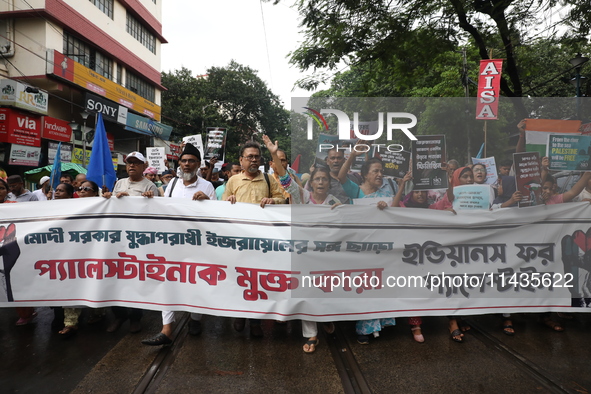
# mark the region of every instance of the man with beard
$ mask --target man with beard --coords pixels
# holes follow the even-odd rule
[[[118,198],[126,196],[141,196],[149,198],[160,195],[155,184],[144,177],[143,173],[147,166],[147,160],[140,152],[134,151],[129,154],[125,159],[126,165],[126,170],[129,177],[118,180],[114,187],[112,192],[107,192],[103,193],[103,197],[109,199],[113,194]],[[115,306],[111,308],[116,318],[107,328],[107,332],[114,332],[118,330],[125,320],[130,319],[129,332],[136,333],[141,330],[140,320],[143,314],[141,309]]]
[[[231,177],[227,183],[222,199],[233,204],[237,202],[258,204],[263,207],[268,204],[283,204],[285,201],[280,184],[273,178],[263,173],[259,170],[259,165],[261,158],[261,149],[259,144],[253,141],[248,141],[240,148],[240,163],[243,170],[242,173]],[[263,333],[260,319],[251,319],[250,326],[250,334],[254,337],[262,337]],[[237,318],[234,322],[234,329],[239,332],[244,330],[246,319],[242,318]]]
[[[190,199],[198,201],[207,200],[216,200],[215,190],[211,182],[197,176],[197,172],[201,165],[201,156],[199,150],[191,144],[186,144],[182,153],[179,159],[180,170],[179,177],[172,180],[169,184],[164,194],[164,197],[180,198]],[[172,343],[172,325],[175,320],[174,311],[163,311],[162,316],[163,324],[161,332],[150,338],[143,340],[142,344],[153,346],[166,345]],[[201,319],[202,315],[197,313],[191,313],[191,318],[189,322],[189,334],[197,336],[201,333]]]

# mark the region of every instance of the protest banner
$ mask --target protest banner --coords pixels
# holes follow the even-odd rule
[[[156,310],[182,310],[213,315],[290,320],[336,321],[419,315],[423,316],[558,311],[587,312],[591,308],[571,308],[571,299],[584,306],[588,283],[574,278],[586,278],[590,271],[591,219],[591,207],[588,203],[560,204],[523,210],[505,209],[474,213],[413,209],[388,209],[381,211],[371,206],[340,206],[333,210],[326,206],[304,205],[260,207],[254,204],[179,199],[130,197],[119,199],[92,198],[0,205],[0,255],[3,259],[0,307],[21,306],[81,306],[100,307],[116,305]]]
[[[225,160],[225,149],[227,134],[227,128],[211,127],[206,128],[206,144],[204,160],[209,160],[214,157],[218,159],[219,162],[223,163]]]
[[[548,134],[548,150],[547,154],[550,162],[549,169],[557,171],[569,171],[580,170],[585,171],[591,169],[591,135],[580,135]]]
[[[157,170],[159,175],[166,170],[165,161],[166,155],[164,147],[146,147],[146,154],[149,167],[153,167]]]
[[[472,164],[484,164],[487,170],[487,175],[485,183],[489,185],[495,185],[498,181],[498,174],[495,159],[494,157],[482,158],[476,158],[472,157]]]
[[[444,189],[448,188],[448,177],[446,171],[441,170],[441,165],[445,160],[446,152],[444,135],[430,135],[432,136],[418,135],[416,141],[412,141],[412,151],[411,149],[413,182],[415,190]]]
[[[460,210],[486,210],[490,209],[494,195],[490,186],[485,184],[477,185],[479,184],[468,185],[458,186],[453,188],[454,198],[453,205],[453,209],[457,211]]]
[[[543,204],[541,197],[541,190],[542,186],[541,171],[540,156],[538,152],[526,152],[522,153],[513,153],[515,171],[516,189],[522,193],[522,199],[519,203],[519,207],[528,207]]]
[[[480,61],[480,68],[478,84],[478,97],[476,111],[476,119],[486,120],[489,119],[498,119],[498,109],[502,68],[503,59],[486,59]]]
[[[377,147],[374,147],[373,152],[373,157],[379,158],[383,161],[384,165],[384,176],[388,176],[398,178],[403,178],[409,170],[410,162],[410,152],[405,151],[393,152],[381,149],[383,150],[379,151]]]
[[[201,159],[203,160],[204,156],[204,149],[202,140],[202,136],[199,134],[196,135],[188,136],[183,137],[183,142],[190,143],[196,147],[199,151],[201,155]]]

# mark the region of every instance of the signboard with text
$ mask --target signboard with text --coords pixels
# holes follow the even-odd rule
[[[41,151],[41,147],[35,147],[22,145],[12,144],[10,148],[9,165],[17,165],[37,167],[39,163]]]
[[[71,141],[72,130],[69,122],[48,116],[44,116],[43,119],[42,138],[56,141],[67,142]]]
[[[48,94],[36,88],[37,92],[27,92],[27,86],[17,81],[9,79],[2,79],[0,82],[0,105],[4,105],[11,106],[27,110],[39,114],[46,115],[48,110]]]
[[[47,73],[72,82],[86,89],[135,111],[160,121],[161,113],[161,107],[126,88],[86,67],[61,53],[54,50],[48,50]]]
[[[0,142],[4,142],[21,145],[41,147],[41,126],[42,128],[41,116],[37,116],[8,108],[0,108]]]
[[[486,120],[489,119],[498,119],[498,110],[500,90],[500,86],[502,67],[502,59],[488,59],[480,61],[480,68],[478,84],[478,90],[476,112],[476,119]]]

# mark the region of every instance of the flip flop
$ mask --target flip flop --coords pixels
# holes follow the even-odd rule
[[[306,345],[308,345],[310,350],[306,351],[304,348],[304,352],[308,354],[314,353],[319,343],[319,339],[313,340],[308,339],[305,344]]]
[[[504,325],[503,326],[503,331],[506,335],[511,336],[512,336],[515,334],[514,330],[514,326],[513,328],[512,324],[506,324]],[[513,331],[510,331],[511,330]]]
[[[459,329],[455,329],[450,333],[451,337],[452,340],[458,343],[463,343],[462,331]]]

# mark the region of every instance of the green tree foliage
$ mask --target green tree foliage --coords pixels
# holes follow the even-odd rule
[[[205,137],[205,127],[225,127],[229,129],[226,147],[227,160],[234,160],[238,159],[238,152],[241,144],[252,139],[258,140],[257,135],[267,134],[289,152],[289,114],[283,107],[278,97],[271,92],[266,85],[258,76],[255,70],[232,61],[227,67],[213,67],[207,70],[207,75],[197,78],[193,77],[190,70],[183,68],[170,73],[162,73],[162,84],[169,89],[162,94],[163,117],[174,120],[177,137],[201,133]]]
[[[505,59],[501,89],[505,97],[520,97],[524,95],[524,57],[523,43],[534,44],[534,39],[547,36],[548,31],[565,31],[555,40],[562,44],[571,57],[585,47],[591,19],[587,2],[572,0],[536,0],[530,1],[508,0],[299,0],[296,3],[301,16],[305,41],[291,53],[291,62],[304,70],[338,70],[344,62],[353,69],[358,66],[364,73],[373,70],[372,76],[384,75],[392,80],[390,93],[408,93],[415,85],[435,87],[437,77],[448,70],[439,66],[445,65],[442,61],[461,46],[469,46],[474,57],[472,61],[489,58],[493,49],[492,57]],[[548,14],[560,11],[560,7],[571,8],[570,17],[560,22],[562,26],[570,23],[575,29],[541,30],[537,26],[544,26],[543,21]],[[322,80],[313,75],[299,82],[303,88],[315,88]],[[420,94],[431,93],[434,97],[451,93],[447,87],[441,85],[431,91],[415,92]],[[369,94],[383,94],[372,82],[379,82],[380,78],[373,80],[363,79]],[[557,70],[568,68],[562,65]],[[328,74],[320,73],[320,78]]]

